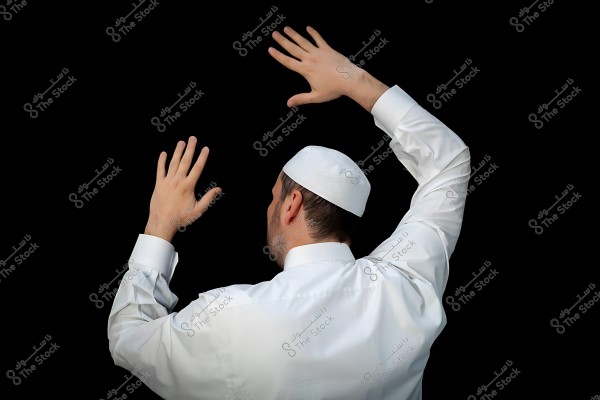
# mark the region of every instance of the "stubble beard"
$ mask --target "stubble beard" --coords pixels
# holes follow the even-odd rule
[[[266,240],[269,252],[272,256],[271,258],[281,267],[283,268],[283,264],[285,251],[289,243],[286,241],[281,233],[275,233],[279,227],[279,221],[278,217],[280,213],[281,208],[281,204],[278,204],[275,209],[273,215],[272,219],[269,223],[267,229],[267,236]]]

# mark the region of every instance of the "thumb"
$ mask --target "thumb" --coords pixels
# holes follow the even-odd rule
[[[218,200],[217,197],[222,191],[222,189],[218,187],[215,187],[201,197],[196,203],[193,210],[194,214],[194,220],[201,217],[208,209],[210,207]]]
[[[297,94],[288,99],[287,104],[288,107],[292,107],[300,105],[319,102],[316,93],[313,91],[309,93],[303,93]]]

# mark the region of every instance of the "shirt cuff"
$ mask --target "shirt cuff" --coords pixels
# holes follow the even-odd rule
[[[382,94],[372,108],[371,113],[374,117],[376,126],[388,132],[394,132],[400,122],[412,107],[413,107],[418,103],[397,85],[395,85]]]
[[[158,271],[166,280],[169,283],[173,275],[178,259],[178,255],[171,243],[161,238],[155,236],[144,234],[139,234],[131,256],[131,262],[143,268],[149,268]]]

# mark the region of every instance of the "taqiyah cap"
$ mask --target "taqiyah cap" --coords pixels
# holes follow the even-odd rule
[[[347,211],[361,217],[365,209],[371,186],[366,176],[358,165],[351,159],[339,151],[325,147],[311,145],[303,148],[284,165],[283,172],[300,185],[321,197]]]

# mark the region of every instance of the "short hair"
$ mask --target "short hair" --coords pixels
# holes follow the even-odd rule
[[[346,242],[351,243],[352,238],[356,235],[361,221],[359,217],[345,210],[312,192],[296,182],[283,172],[281,172],[280,177],[282,185],[279,202],[280,206],[287,196],[294,190],[299,190],[302,195],[302,203],[304,208],[306,220],[311,222],[308,225],[308,232],[311,238],[315,240],[320,240],[333,237],[341,242]]]

